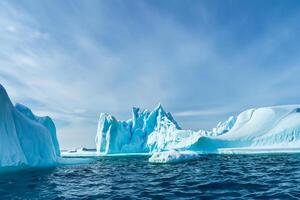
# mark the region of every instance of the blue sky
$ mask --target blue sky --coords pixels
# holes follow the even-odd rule
[[[219,121],[225,120],[230,116],[249,108],[282,104],[300,104],[300,86],[298,76],[300,72],[300,5],[299,1],[217,1],[213,0],[205,1],[192,0],[184,1],[132,0],[128,1],[120,0],[62,1],[58,0],[48,1],[8,1],[0,1],[0,81],[6,88],[13,101],[25,104],[41,115],[49,115],[55,120],[58,130],[58,134],[62,148],[68,148],[81,146],[94,147],[94,137],[96,133],[98,117],[101,112],[110,113],[123,120],[130,117],[132,105],[152,109],[160,102],[168,111],[172,112],[175,118],[183,128],[198,129],[210,129]]]

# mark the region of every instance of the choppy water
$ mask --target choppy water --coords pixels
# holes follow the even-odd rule
[[[98,159],[95,163],[77,166],[60,167],[46,170],[35,170],[20,172],[12,174],[0,174],[0,199],[96,199],[300,199],[300,154],[283,154],[281,155],[204,155],[197,161],[176,164],[156,165],[147,162],[147,157],[120,157],[104,158]]]

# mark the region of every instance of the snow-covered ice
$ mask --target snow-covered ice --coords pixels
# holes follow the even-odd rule
[[[199,158],[199,154],[196,152],[187,150],[183,151],[173,150],[169,150],[171,151],[157,152],[153,153],[149,160],[150,163],[173,163],[189,161],[198,159]]]
[[[2,85],[0,85],[0,158],[0,167],[23,166],[45,166],[54,165],[60,159],[60,150],[56,135],[56,128],[50,117],[39,117],[33,114],[30,109],[20,104],[18,104],[14,107]]]
[[[196,143],[189,147],[190,149],[207,152],[216,152],[220,149],[231,148],[238,148],[265,149],[279,149],[288,148],[292,149],[300,147],[300,105],[288,105],[286,106],[280,106],[266,107],[255,109],[250,109],[239,114],[233,127],[227,133],[217,136],[201,137]]]

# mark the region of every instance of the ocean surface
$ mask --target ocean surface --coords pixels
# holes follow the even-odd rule
[[[42,169],[28,170],[15,173],[5,174],[0,174],[0,199],[91,199],[227,199],[300,199],[300,154],[279,154],[273,155],[203,155],[199,160],[190,162],[173,164],[149,164],[147,156],[121,157],[111,157],[99,158],[92,163],[83,165],[59,167],[48,169]]]

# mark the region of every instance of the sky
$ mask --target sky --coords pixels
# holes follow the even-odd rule
[[[220,121],[225,121],[230,115],[236,115],[244,110],[255,107],[300,103],[300,22],[300,1],[220,0],[174,0],[170,1],[148,0],[92,0],[88,1],[80,0],[26,0],[2,0],[0,4],[0,82],[7,90],[13,102],[19,102],[31,108],[35,114],[52,116],[57,128],[57,133],[62,149],[85,146],[91,148],[95,148],[94,139],[96,134],[99,115],[103,112],[110,113],[122,121],[131,117],[131,108],[135,106],[151,110],[161,103],[166,110],[172,113],[175,119],[183,128],[197,130],[201,129],[208,130],[212,128]]]

